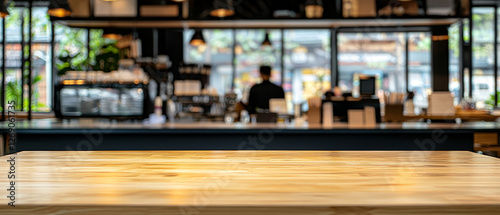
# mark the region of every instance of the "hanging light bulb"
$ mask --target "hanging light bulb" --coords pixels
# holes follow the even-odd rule
[[[67,0],[50,0],[50,4],[48,8],[48,13],[50,16],[57,17],[66,17],[70,16],[72,12],[68,2]]]
[[[233,0],[214,0],[213,4],[214,6],[214,8],[210,11],[210,15],[216,17],[221,17],[219,18],[231,16],[235,14],[234,8],[233,5]]]
[[[5,2],[1,2],[3,3],[0,3],[0,16],[1,18],[5,18],[8,14],[9,16],[9,13]]]
[[[269,37],[269,33],[267,32],[266,31],[265,38],[262,43],[262,46],[272,46],[272,44]]]
[[[202,31],[201,29],[197,29],[193,35],[190,41],[190,45],[195,46],[205,45],[205,42]]]
[[[308,18],[322,18],[323,14],[323,9],[324,11],[322,0],[306,0],[305,4],[306,16]]]

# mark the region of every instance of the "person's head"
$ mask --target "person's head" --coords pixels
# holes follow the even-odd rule
[[[263,81],[268,81],[270,78],[271,74],[271,70],[272,70],[270,66],[260,66],[260,74]]]

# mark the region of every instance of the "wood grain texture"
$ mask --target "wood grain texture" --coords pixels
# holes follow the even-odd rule
[[[16,208],[7,207],[7,198],[0,198],[0,214],[210,214],[406,214],[500,214],[500,160],[468,152],[406,151],[90,151],[74,152],[21,152],[16,156],[17,179]],[[8,179],[4,175],[0,180],[0,189],[8,188]],[[2,161],[0,167],[6,174],[9,167],[8,162]]]
[[[476,144],[480,146],[496,146],[500,145],[497,143],[499,142],[498,133],[474,133],[474,144]]]

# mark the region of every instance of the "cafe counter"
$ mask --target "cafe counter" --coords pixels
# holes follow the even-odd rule
[[[14,130],[16,139],[8,141],[10,136],[8,124],[3,124],[0,128],[3,134],[4,145],[6,150],[9,143],[15,144],[16,151],[90,151],[113,150],[456,150],[469,151],[473,150],[475,134],[497,134],[500,128],[500,123],[492,122],[480,122],[456,124],[450,123],[425,123],[419,122],[397,123],[384,123],[369,127],[353,127],[343,123],[335,124],[328,126],[301,124],[274,124],[268,123],[246,124],[236,123],[232,124],[218,123],[168,123],[159,125],[145,124],[141,121],[129,122],[121,122],[106,120],[90,119],[68,120],[46,119],[42,120],[24,121],[17,122]]]

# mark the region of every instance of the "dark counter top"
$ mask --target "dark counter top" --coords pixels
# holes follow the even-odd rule
[[[458,124],[452,123],[430,123],[416,122],[394,123],[381,123],[374,126],[370,126],[352,127],[345,123],[337,123],[330,126],[314,125],[309,125],[305,123],[301,125],[294,124],[274,123],[266,123],[248,124],[234,123],[230,124],[222,123],[201,122],[197,123],[176,123],[154,124],[145,124],[140,121],[130,122],[121,122],[99,119],[57,120],[59,119],[39,119],[41,120],[23,121],[16,122],[15,127],[17,133],[63,133],[80,132],[83,130],[101,130],[105,133],[190,133],[200,133],[234,132],[238,133],[253,132],[260,130],[272,130],[276,132],[281,132],[334,133],[359,132],[363,133],[372,132],[380,133],[400,131],[405,132],[429,132],[429,130],[445,130],[449,132],[495,132],[500,131],[500,122],[470,122]],[[0,124],[0,130],[6,132],[9,128],[7,123]]]
[[[450,150],[473,151],[474,135],[481,132],[496,133],[500,132],[500,123],[494,122],[481,122],[457,124],[412,122],[404,123],[384,123],[371,127],[352,127],[344,123],[340,123],[328,126],[301,124],[303,125],[277,123],[273,124],[268,123],[248,124],[235,123],[231,124],[219,123],[169,123],[158,125],[145,124],[141,121],[120,122],[98,119],[59,120],[55,119],[44,120],[20,121],[15,123],[16,150],[21,151],[30,151],[99,150],[243,150],[247,149],[280,150]],[[2,123],[0,129],[4,135],[4,141],[9,141],[9,123]]]

